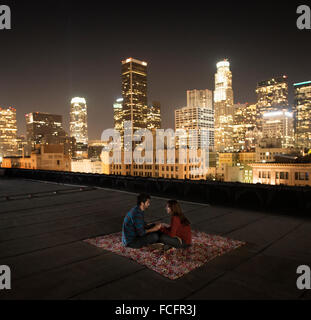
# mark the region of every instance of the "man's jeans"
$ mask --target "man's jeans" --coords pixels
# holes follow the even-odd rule
[[[127,247],[135,249],[138,249],[151,244],[158,243],[159,241],[159,233],[157,232],[151,232],[141,237],[137,237],[137,238],[127,245]]]

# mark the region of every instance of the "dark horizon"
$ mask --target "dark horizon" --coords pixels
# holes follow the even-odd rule
[[[68,132],[70,101],[73,96],[81,96],[86,98],[88,106],[89,139],[100,139],[101,131],[113,126],[113,114],[112,105],[121,95],[121,60],[130,57],[148,61],[148,102],[159,101],[162,106],[163,128],[174,127],[174,108],[186,106],[186,89],[207,89],[214,90],[214,77],[217,62],[225,58],[229,59],[233,76],[233,87],[235,98],[235,103],[256,102],[255,90],[257,82],[286,74],[289,81],[290,103],[293,104],[292,89],[293,83],[311,80],[310,68],[311,30],[299,31],[296,26],[297,14],[297,6],[304,3],[285,4],[269,3],[251,4],[241,1],[237,4],[201,4],[194,2],[188,7],[171,3],[149,7],[143,3],[130,8],[126,5],[111,6],[95,1],[89,1],[88,6],[72,1],[61,2],[57,1],[40,3],[36,1],[18,4],[14,1],[4,1],[12,9],[12,30],[0,31],[0,37],[2,48],[0,55],[2,76],[0,81],[1,89],[0,107],[14,106],[17,110],[18,128],[19,133],[25,133],[25,114],[37,111],[63,115],[64,129]]]

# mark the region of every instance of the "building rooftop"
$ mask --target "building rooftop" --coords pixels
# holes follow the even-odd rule
[[[67,185],[0,176],[0,264],[10,266],[12,274],[12,290],[0,290],[0,299],[161,299],[311,299],[311,294],[296,289],[296,270],[299,265],[311,265],[311,221],[304,217],[286,216],[190,202],[182,202],[182,207],[195,229],[247,242],[245,246],[215,259],[178,280],[170,280],[130,260],[87,244],[82,240],[120,231],[124,215],[135,203],[136,194],[95,187],[82,188],[76,185]],[[166,199],[153,197],[151,207],[146,214],[146,222],[159,221],[168,222],[164,207]],[[151,286],[152,290],[145,289]]]

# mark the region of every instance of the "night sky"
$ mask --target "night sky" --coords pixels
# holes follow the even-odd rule
[[[261,2],[253,5],[250,1],[223,1],[207,2],[189,1],[188,5],[173,1],[133,1],[123,2],[115,1],[115,5],[108,5],[103,1],[40,1],[22,0],[14,1],[4,0],[0,3],[10,5],[12,12],[12,30],[0,32],[0,107],[16,106],[19,133],[25,133],[25,113],[39,111],[64,115],[64,127],[68,131],[70,101],[73,96],[81,96],[87,99],[89,118],[89,139],[99,139],[102,131],[113,126],[112,104],[121,94],[121,60],[130,57],[148,61],[149,102],[160,101],[162,105],[163,127],[174,127],[174,108],[186,106],[186,89],[214,89],[214,75],[216,71],[216,63],[224,58],[228,58],[231,64],[235,102],[256,102],[255,90],[257,82],[285,74],[289,76],[289,83],[311,80],[311,30],[300,31],[296,27],[296,6],[309,2]]]

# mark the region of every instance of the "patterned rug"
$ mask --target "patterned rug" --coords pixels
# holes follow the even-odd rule
[[[142,265],[144,265],[165,277],[174,280],[179,278],[199,267],[218,256],[223,255],[246,244],[240,241],[230,239],[219,236],[211,235],[197,231],[192,231],[192,246],[186,249],[171,249],[165,253],[160,250],[155,250],[148,247],[145,247],[141,249],[135,249],[127,248],[122,245],[121,233],[118,233],[92,239],[85,240],[85,242],[106,250],[131,259]]]

